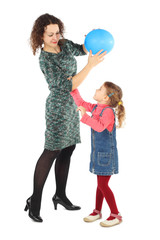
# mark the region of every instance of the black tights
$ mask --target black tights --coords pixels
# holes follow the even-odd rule
[[[73,152],[75,148],[75,145],[74,145],[64,149],[52,151],[45,149],[44,150],[38,161],[36,165],[34,176],[34,185],[33,194],[31,198],[31,206],[32,210],[35,214],[39,214],[40,209],[41,205],[41,201],[43,188],[48,175],[54,161],[56,158],[55,169],[56,189],[56,193],[58,197],[59,197],[68,204],[72,203],[67,199],[65,191],[68,175],[70,163],[70,159]]]

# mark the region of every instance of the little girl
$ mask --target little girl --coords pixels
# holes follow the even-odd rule
[[[82,116],[81,121],[91,127],[91,151],[90,172],[91,172],[97,175],[97,182],[96,203],[95,210],[88,216],[84,218],[84,222],[92,222],[102,217],[101,212],[104,197],[109,206],[111,212],[110,217],[106,220],[100,223],[101,226],[106,227],[113,226],[118,224],[122,222],[122,217],[119,212],[116,203],[113,192],[111,190],[108,185],[111,175],[118,173],[118,156],[117,149],[116,136],[115,115],[118,119],[118,126],[116,127],[121,127],[125,117],[125,109],[123,105],[122,98],[122,92],[121,88],[113,83],[109,82],[105,82],[99,89],[97,89],[93,98],[97,101],[97,104],[92,104],[84,101],[81,97],[79,93],[78,88],[71,92],[73,98],[78,107],[77,111],[80,110]],[[92,113],[91,117],[86,113],[87,111]]]

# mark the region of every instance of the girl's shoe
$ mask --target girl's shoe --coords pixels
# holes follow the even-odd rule
[[[100,225],[103,227],[109,227],[114,226],[121,223],[122,221],[122,217],[119,212],[118,216],[117,214],[112,214],[112,212],[110,216],[115,217],[115,219],[111,220],[106,220],[102,222],[100,222]]]
[[[102,216],[101,212],[95,209],[94,211],[93,209],[93,213],[98,213],[95,215],[90,215],[84,218],[83,220],[86,222],[93,222],[97,220],[102,218]]]

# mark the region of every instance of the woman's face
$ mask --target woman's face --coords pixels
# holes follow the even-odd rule
[[[58,44],[60,38],[60,34],[59,27],[57,24],[49,24],[51,25],[47,25],[44,32],[43,36],[44,46],[48,48],[55,48]]]

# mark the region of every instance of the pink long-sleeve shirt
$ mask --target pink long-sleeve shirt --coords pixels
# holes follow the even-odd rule
[[[93,112],[91,118],[86,112],[81,119],[82,120],[80,121],[89,126],[93,129],[98,132],[101,132],[106,129],[111,132],[113,128],[115,120],[115,117],[112,109],[109,108],[105,109],[101,118],[100,114],[104,108],[108,106],[109,105],[103,104],[94,104],[87,102],[84,101],[80,95],[80,94],[77,88],[71,92],[71,96],[72,96],[77,106],[83,106],[86,110],[87,112],[91,112],[95,106],[96,105],[97,105],[96,109]]]

